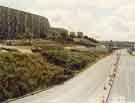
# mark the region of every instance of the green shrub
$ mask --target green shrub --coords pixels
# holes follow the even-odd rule
[[[42,54],[24,54],[17,52],[10,52],[0,53],[0,102],[11,98],[18,97],[37,90],[40,89],[46,88],[53,85],[61,83],[66,80],[72,77],[77,73],[79,72],[90,63],[92,63],[103,53],[95,53],[85,52],[75,51],[65,50],[62,48],[57,48],[53,47],[55,48],[43,49],[45,50],[40,53]]]
[[[53,49],[51,50],[47,50],[42,53],[42,55],[46,58],[47,58],[48,61],[54,64],[64,66],[62,67],[68,68],[74,70],[79,70],[83,68],[89,63],[95,61],[95,58],[92,57],[87,54],[84,54],[80,52],[74,52],[66,50],[61,50]]]
[[[11,98],[21,96],[25,94],[36,90],[40,88],[45,88],[49,86],[47,85],[51,85],[53,84],[57,81],[60,81],[58,80],[55,81],[55,79],[60,79],[56,77],[61,74],[62,76],[64,73],[64,69],[60,67],[58,67],[43,60],[41,56],[39,55],[30,55],[15,53],[0,53],[0,101],[2,101]]]

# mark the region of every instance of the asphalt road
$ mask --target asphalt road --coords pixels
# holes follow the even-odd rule
[[[108,103],[135,103],[135,56],[133,56],[127,53],[126,50],[122,50],[121,53],[120,64],[119,62],[118,72],[114,82],[113,85],[109,99],[110,102]]]

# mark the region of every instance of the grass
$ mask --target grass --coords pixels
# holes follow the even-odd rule
[[[14,53],[0,53],[0,92],[0,101],[6,100],[7,99],[16,97],[21,96],[28,93],[36,90],[40,88],[45,88],[49,86],[51,84],[53,84],[55,78],[60,75],[64,75],[64,69],[60,67],[56,66],[45,61],[44,61],[40,55],[30,55]]]
[[[41,54],[48,62],[58,66],[62,66],[60,67],[65,68],[64,71],[65,75],[67,75],[71,77],[72,77],[77,73],[81,71],[87,66],[94,63],[95,62],[100,58],[106,55],[105,53],[97,52],[94,53],[81,51],[76,51],[68,50],[61,48],[57,48],[51,47],[53,48],[44,48],[42,52],[41,53]]]
[[[79,70],[83,68],[89,63],[94,61],[95,59],[94,57],[84,54],[80,52],[74,52],[67,50],[59,50],[55,49],[57,50],[48,50],[42,53],[43,57],[44,55],[46,59],[47,58],[48,61],[56,65],[61,65],[61,66],[66,68],[68,69],[75,70]]]
[[[84,52],[76,51],[64,50],[63,48],[59,47],[54,47],[48,48],[50,47],[47,47],[43,48],[42,52],[34,54],[24,54],[17,52],[0,52],[0,102],[11,98],[15,98],[37,90],[44,89],[54,85],[59,84],[72,77],[82,70],[89,64],[94,62],[98,59],[99,59],[101,55],[105,55],[102,53],[96,53]]]

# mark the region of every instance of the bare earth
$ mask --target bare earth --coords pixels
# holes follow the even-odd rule
[[[26,53],[31,54],[31,52],[32,54],[31,47],[21,46],[9,46],[0,44],[0,48],[2,48],[13,49],[17,50],[22,53]]]

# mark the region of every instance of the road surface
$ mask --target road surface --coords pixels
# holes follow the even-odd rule
[[[116,52],[109,56],[101,60],[95,64],[91,67],[90,67],[85,71],[74,78],[68,81],[61,85],[57,86],[53,88],[39,93],[31,96],[24,97],[24,98],[9,102],[12,103],[103,103],[103,102],[109,95],[108,103],[135,103],[135,100],[132,99],[135,97],[135,61],[135,57],[130,55],[124,50],[122,50],[121,53],[121,55],[118,66],[116,76],[113,83],[112,88],[109,88],[108,85],[108,80],[110,76],[110,75],[115,67],[115,66],[117,59],[117,52]],[[128,102],[124,102],[126,101],[125,98],[129,101]],[[124,101],[122,101],[123,97],[124,99]],[[132,100],[134,102],[129,102]],[[110,90],[110,95],[109,93]]]
[[[126,50],[123,50],[122,53],[120,60],[119,68],[118,69],[118,73],[115,79],[111,92],[109,99],[111,101],[108,103],[135,103],[135,56],[133,56],[127,53]]]

